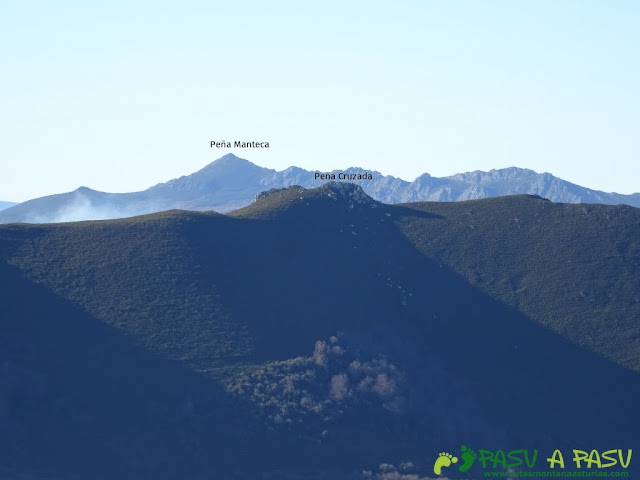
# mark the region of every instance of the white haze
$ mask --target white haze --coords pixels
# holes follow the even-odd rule
[[[131,209],[114,207],[106,205],[98,206],[94,205],[90,199],[84,194],[77,194],[71,203],[65,205],[52,214],[48,214],[36,215],[31,221],[34,223],[56,223],[73,222],[89,220],[102,220],[122,218],[134,216],[140,213]]]

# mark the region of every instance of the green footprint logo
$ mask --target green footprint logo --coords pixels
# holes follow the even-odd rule
[[[440,475],[443,467],[449,467],[453,463],[458,463],[458,458],[453,456],[449,453],[441,452],[439,456],[434,465],[433,471],[436,475]]]
[[[477,455],[475,452],[464,445],[460,446],[462,452],[460,456],[463,460],[463,464],[459,468],[459,472],[465,472],[469,470],[474,463],[477,457]]]

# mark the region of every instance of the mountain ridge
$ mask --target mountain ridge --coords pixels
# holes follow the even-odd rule
[[[199,211],[212,210],[224,213],[250,205],[257,194],[263,191],[297,185],[312,189],[330,180],[315,180],[315,173],[293,166],[281,171],[260,167],[247,160],[227,153],[195,173],[157,184],[143,191],[127,193],[105,193],[82,187],[72,192],[37,198],[8,208],[0,212],[0,223],[47,223],[94,219],[120,218],[173,209],[182,209]],[[373,180],[348,180],[361,186],[368,195],[381,202],[391,204],[424,201],[460,201],[516,194],[535,194],[558,203],[581,203],[626,204],[640,208],[640,192],[628,195],[598,191],[576,185],[546,173],[540,174],[528,169],[514,167],[462,173],[446,177],[433,177],[427,173],[421,175],[412,182],[356,167],[332,171],[336,178],[339,172],[352,173],[370,172]]]

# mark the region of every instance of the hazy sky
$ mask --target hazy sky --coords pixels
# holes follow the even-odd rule
[[[269,140],[269,150],[233,149],[233,153],[266,167],[280,170],[291,165],[322,170],[360,166],[412,180],[424,171],[439,177],[459,172],[516,166],[549,172],[587,187],[624,193],[640,191],[640,1],[539,1],[302,1],[107,1],[0,1],[0,199],[17,201],[85,186],[111,192],[133,191],[195,171],[229,151],[209,149],[210,140]]]

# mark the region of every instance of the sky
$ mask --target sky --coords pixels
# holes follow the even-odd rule
[[[193,172],[229,152],[265,167],[281,170],[291,165],[325,171],[357,166],[410,180],[425,172],[434,176],[514,166],[550,173],[583,186],[622,193],[640,192],[640,2],[631,1],[553,0],[326,1],[118,1],[103,2],[31,0],[0,3],[0,200],[17,201],[88,187],[109,192],[136,191]],[[269,141],[269,149],[210,149],[211,140]]]

